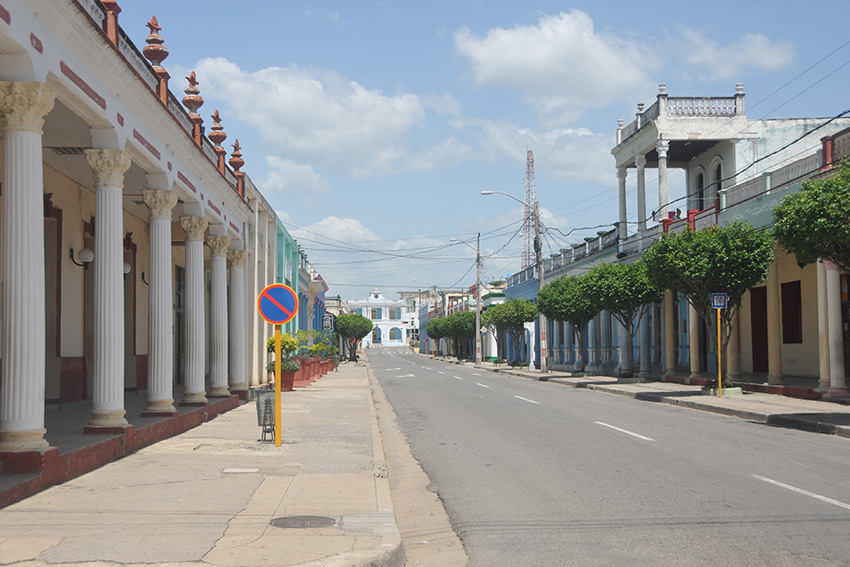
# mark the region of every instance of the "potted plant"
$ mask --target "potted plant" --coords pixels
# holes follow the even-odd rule
[[[281,336],[281,386],[283,391],[292,391],[294,386],[295,374],[300,370],[301,366],[298,360],[294,359],[293,355],[298,348],[298,340],[287,333]],[[267,342],[267,352],[271,353],[275,352],[275,338],[271,336]],[[266,368],[269,373],[273,374],[275,371],[275,360],[268,363]]]

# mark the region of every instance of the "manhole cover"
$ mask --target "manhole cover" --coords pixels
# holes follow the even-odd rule
[[[294,516],[277,518],[271,520],[270,525],[281,528],[315,528],[330,527],[335,525],[335,519],[329,517],[315,516]]]

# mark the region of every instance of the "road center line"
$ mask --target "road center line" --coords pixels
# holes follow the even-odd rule
[[[594,423],[623,433],[643,440],[650,441],[654,441],[654,439],[640,435],[636,433],[602,422],[596,421]]]
[[[490,388],[491,387],[485,384],[480,383],[476,383],[476,385],[486,388]]]
[[[850,510],[850,504],[845,503],[811,492],[764,477],[756,474],[752,474],[753,477],[763,481],[789,490],[839,507]]]
[[[445,375],[445,372],[441,371],[438,371],[439,374],[444,375]]]
[[[516,395],[515,394],[514,398],[531,403],[536,404],[540,404],[540,402],[536,401],[526,398]]]
[[[463,380],[463,378],[458,376],[454,376],[455,379],[459,380]]]

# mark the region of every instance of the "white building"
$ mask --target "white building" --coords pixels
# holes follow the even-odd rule
[[[356,313],[368,318],[373,321],[374,327],[371,333],[362,340],[363,347],[376,346],[406,346],[409,333],[408,329],[410,322],[407,301],[386,299],[378,288],[371,292],[366,300],[348,300],[349,313]]]

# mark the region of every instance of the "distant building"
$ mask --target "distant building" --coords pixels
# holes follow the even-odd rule
[[[374,325],[373,331],[362,340],[363,347],[376,346],[406,346],[409,333],[409,324],[408,303],[403,300],[386,299],[380,289],[374,289],[365,300],[348,300],[349,313],[359,314],[370,319]]]

